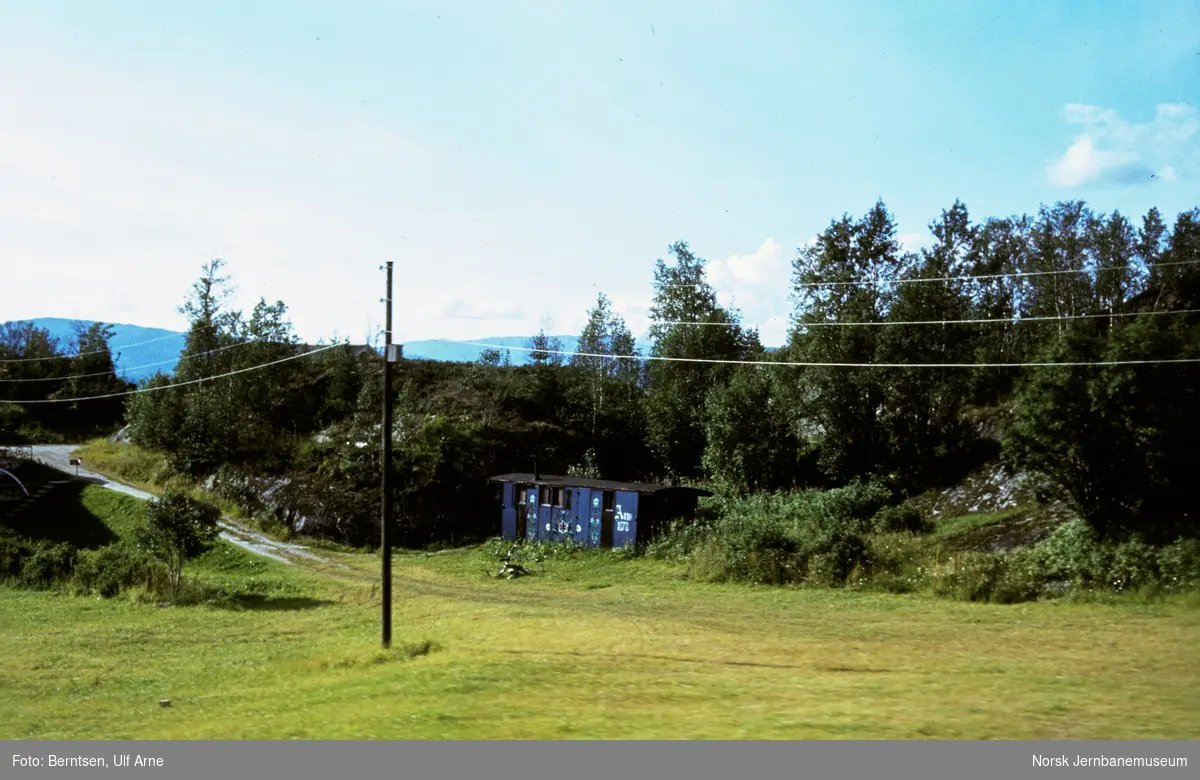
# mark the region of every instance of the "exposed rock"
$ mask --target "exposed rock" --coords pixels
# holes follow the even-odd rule
[[[339,538],[352,538],[362,525],[362,517],[369,514],[369,507],[361,506],[364,497],[361,492],[324,485],[308,484],[307,481],[284,477],[251,477],[225,468],[204,482],[205,489],[237,503],[249,512],[270,514],[275,521],[296,533],[323,534]]]
[[[911,503],[930,518],[981,513],[995,513],[1021,506],[1037,503],[1038,482],[1025,473],[1009,474],[1001,464],[990,464],[970,475],[959,484],[950,489],[930,491],[913,499]]]
[[[1068,506],[1058,501],[1044,503],[1038,499],[1046,483],[1026,473],[1010,473],[1000,464],[994,463],[977,470],[953,488],[929,491],[911,500],[910,504],[930,519],[949,518],[967,515],[1000,514],[1024,507],[1029,511],[1014,517],[1006,517],[1003,521],[986,525],[956,537],[947,544],[950,549],[971,550],[999,553],[1039,543],[1049,536],[1056,527],[1075,516]]]

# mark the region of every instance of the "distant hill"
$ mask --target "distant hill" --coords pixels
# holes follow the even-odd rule
[[[456,343],[460,341],[469,341],[475,344],[490,344],[501,350],[509,349],[510,362],[515,365],[525,365],[531,362],[528,348],[529,336],[507,336],[503,337],[484,337],[451,341],[425,340],[404,343],[404,355],[409,358],[435,360],[451,362],[472,362],[478,359],[488,347]],[[561,342],[561,352],[575,352],[578,347],[578,336],[559,335],[555,337]],[[650,346],[648,341],[636,340],[636,345],[643,354],[648,354]],[[565,360],[569,360],[569,356],[563,356]]]
[[[185,333],[156,328],[149,328],[127,324],[112,324],[116,334],[111,343],[114,353],[118,353],[116,364],[119,375],[135,382],[151,376],[158,371],[169,373],[174,369],[183,347]],[[450,362],[476,362],[487,347],[474,344],[490,344],[502,350],[508,349],[511,364],[524,365],[530,363],[530,354],[526,349],[530,336],[492,336],[458,340],[420,340],[403,343],[405,358]],[[47,330],[65,346],[73,340],[75,320],[56,318],[38,318],[31,321],[37,326]],[[558,335],[564,352],[577,351],[578,336]],[[649,354],[651,344],[647,338],[636,339],[636,344],[643,355]],[[465,345],[459,341],[469,341],[474,343]],[[767,347],[767,351],[774,351],[775,347]]]
[[[115,334],[110,345],[116,357],[115,363],[118,375],[135,382],[154,375],[159,370],[170,374],[177,362],[184,344],[184,333],[164,329],[112,323]],[[92,322],[59,318],[37,318],[32,320],[35,326],[49,331],[50,335],[60,340],[60,349],[73,343],[75,322],[91,325]]]

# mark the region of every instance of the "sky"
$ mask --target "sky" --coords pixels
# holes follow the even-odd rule
[[[959,198],[977,219],[1021,213],[1067,198],[1137,218],[1156,205],[1170,218],[1200,203],[1200,1],[1143,2],[725,2],[578,2],[534,0],[441,3],[392,0],[171,2],[0,0],[0,321],[58,316],[183,330],[187,321],[176,311],[206,261],[223,258],[244,310],[261,298],[285,301],[301,338],[364,340],[384,324],[384,262],[395,263],[394,341],[579,331],[600,291],[638,335],[646,332],[655,261],[680,239],[705,259],[722,304],[735,306],[770,346],[786,338],[791,260],[803,245],[844,212],[858,217],[881,198],[895,215],[905,247],[928,245],[928,223]]]

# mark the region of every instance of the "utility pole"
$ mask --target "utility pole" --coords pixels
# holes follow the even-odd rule
[[[392,498],[390,480],[392,453],[392,419],[391,364],[393,360],[392,331],[393,263],[389,260],[386,264],[387,282],[385,342],[382,381],[383,394],[382,419],[382,470],[381,479],[382,501],[381,528],[382,578],[382,648],[387,649],[391,647],[392,625],[392,557],[390,529],[392,514]]]

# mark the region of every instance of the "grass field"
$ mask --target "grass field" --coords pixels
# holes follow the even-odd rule
[[[381,652],[374,556],[324,552],[343,566],[289,567],[224,544],[189,566],[188,575],[239,594],[221,606],[159,607],[124,597],[110,600],[0,588],[0,735],[6,739],[397,738],[770,738],[1195,738],[1200,735],[1200,610],[1193,598],[1147,603],[987,605],[852,592],[706,585],[688,581],[676,565],[607,553],[585,553],[550,559],[531,577],[508,581],[491,578],[497,562],[481,549],[397,556],[394,649]],[[81,498],[120,537],[135,521],[135,500],[90,486]]]

